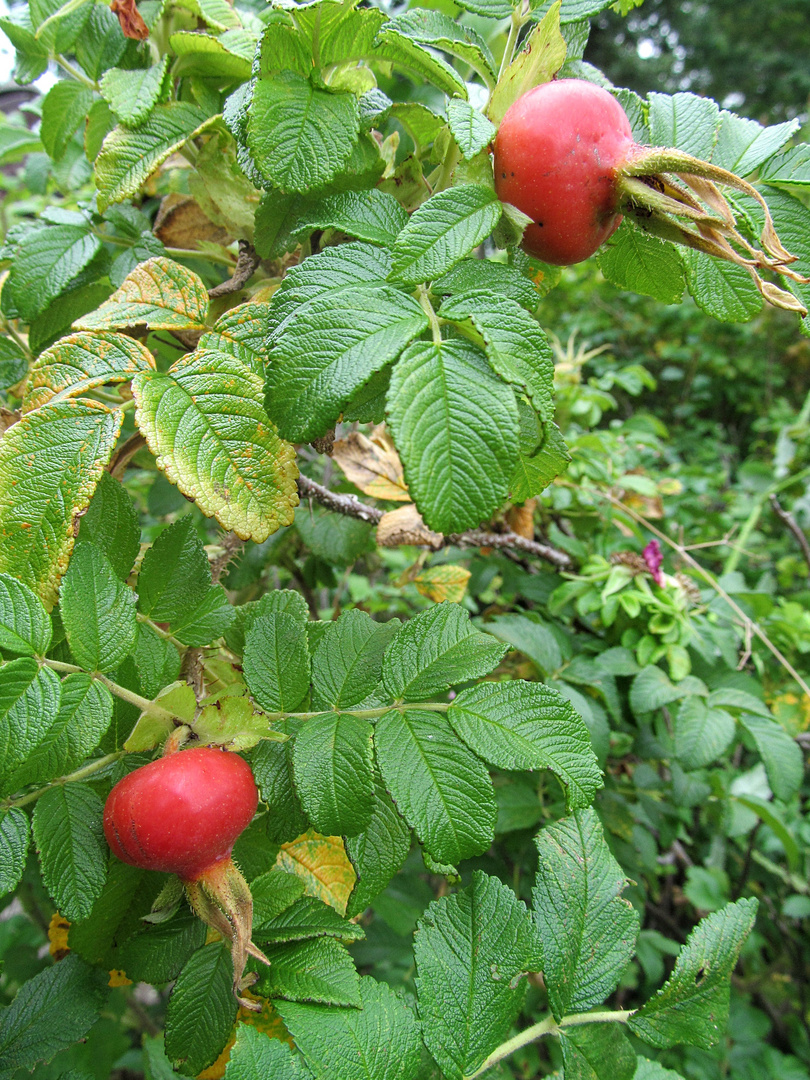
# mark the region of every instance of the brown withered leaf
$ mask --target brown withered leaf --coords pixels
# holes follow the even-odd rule
[[[464,596],[471,573],[465,568],[450,564],[446,564],[438,566],[426,568],[413,579],[417,589],[420,593],[436,603],[446,602],[460,603]]]
[[[188,196],[177,193],[173,193],[162,199],[154,225],[154,234],[168,247],[190,250],[197,248],[199,242],[210,242],[226,246],[232,243],[233,239],[226,230],[210,221],[196,202]]]
[[[377,526],[377,541],[381,546],[394,547],[405,545],[427,546],[437,551],[443,546],[443,536],[431,530],[425,525],[421,516],[413,502],[385,513]]]
[[[136,40],[145,40],[149,35],[149,29],[138,11],[135,0],[111,0],[110,7],[113,13],[117,15],[123,34],[128,38]]]
[[[511,506],[506,515],[507,524],[514,533],[528,539],[534,539],[534,512],[536,505],[536,500],[531,498],[521,505]]]
[[[372,430],[369,436],[359,433],[350,433],[347,438],[336,441],[333,447],[333,457],[341,467],[348,479],[365,494],[376,498],[394,501],[409,501],[410,497],[404,478],[402,465],[393,442],[384,425],[380,424]]]

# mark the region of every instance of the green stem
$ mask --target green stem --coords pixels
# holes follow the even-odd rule
[[[739,564],[746,545],[759,520],[765,505],[771,495],[776,495],[785,489],[802,480],[810,474],[810,466],[772,485],[755,497],[752,508],[739,533],[734,546],[725,562],[722,573],[727,574],[736,570]],[[803,406],[800,416],[804,416],[806,408],[810,399],[810,394]]]
[[[33,360],[33,354],[31,350],[17,330],[13,326],[10,321],[4,321],[4,330],[15,342],[18,346],[25,354],[29,360]]]
[[[193,249],[189,249],[166,247],[166,254],[173,258],[186,258],[203,259],[208,262],[218,263],[233,268],[236,260],[232,257],[223,255],[213,252],[203,252]]]
[[[362,710],[340,709],[341,715],[347,715],[362,719],[377,719],[393,711],[402,712],[413,709],[420,711],[445,712],[450,708],[452,703],[433,703],[417,702],[405,703],[400,702],[373,709]],[[321,710],[317,712],[280,712],[272,713],[268,712],[263,714],[271,724],[288,719],[298,719],[305,720],[312,719],[329,714],[332,710]]]
[[[93,672],[90,676],[100,682],[114,695],[145,712],[159,719],[174,720],[175,714],[134,692],[112,681],[105,675],[99,672]],[[84,669],[78,666],[46,658],[39,661],[42,665],[60,673],[87,673]]]
[[[4,810],[25,805],[37,800],[48,790],[55,785],[62,785],[70,782],[83,780],[125,756],[126,751],[121,750],[109,754],[67,775],[53,780],[46,786],[19,797],[7,799],[0,803],[0,807]]]
[[[519,34],[523,24],[523,19],[518,8],[512,12],[510,27],[501,62],[498,73],[498,82],[511,63],[513,57]]]
[[[59,65],[74,79],[89,89],[99,92],[99,84],[89,79],[63,56],[57,53],[54,58]]]
[[[134,398],[131,398],[123,401],[113,406],[113,410],[123,413],[135,408],[136,406],[136,402]]]
[[[425,285],[420,285],[417,290],[415,295],[418,302],[428,317],[434,343],[438,348],[442,343],[441,327],[438,318],[430,300],[427,289]]]
[[[482,1064],[476,1071],[464,1077],[464,1080],[473,1080],[516,1051],[548,1034],[558,1034],[561,1029],[585,1024],[610,1022],[625,1023],[632,1014],[632,1010],[625,1011],[607,1011],[573,1014],[562,1018],[559,1024],[550,1016],[501,1044]]]

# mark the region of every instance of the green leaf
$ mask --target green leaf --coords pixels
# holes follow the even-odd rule
[[[796,872],[800,871],[801,859],[799,848],[794,835],[776,806],[769,802],[752,795],[739,794],[731,796],[739,804],[756,814],[760,819],[774,834],[782,845],[788,865],[791,871]]]
[[[276,612],[285,612],[305,627],[309,619],[309,612],[305,599],[298,591],[279,589],[267,592],[258,600],[245,603],[236,608],[236,619],[225,635],[226,646],[238,656],[242,656],[246,635],[258,617]]]
[[[344,947],[332,938],[315,938],[289,944],[264,945],[263,950],[270,961],[270,968],[262,966],[256,989],[261,995],[269,998],[300,1002],[320,1002],[328,1005],[360,1008],[359,978],[351,957]]]
[[[304,192],[324,185],[333,179],[346,163],[357,140],[359,129],[357,98],[351,93],[332,93],[314,87],[300,74],[286,69],[273,78],[260,78],[256,83],[247,124],[247,144],[257,168],[267,183],[288,192]]]
[[[32,232],[18,249],[4,286],[22,319],[29,323],[42,313],[54,299],[60,295],[71,280],[76,277],[101,250],[101,240],[91,232],[88,223],[54,225]]]
[[[9,574],[1,573],[0,578],[0,649],[13,654],[29,656],[44,656],[50,644],[52,634],[51,621],[37,595],[26,585]]]
[[[765,163],[761,169],[759,176],[761,181],[770,185],[790,188],[794,187],[803,188],[810,185],[810,144],[800,144],[788,148]]]
[[[38,407],[50,400],[77,396],[108,383],[128,382],[139,371],[155,369],[154,356],[141,343],[121,334],[103,331],[95,333],[77,333],[64,338],[39,355],[32,367],[24,404],[25,411]]]
[[[138,634],[133,659],[137,671],[143,694],[151,700],[155,698],[160,690],[178,679],[180,667],[180,657],[175,646],[160,636],[156,630],[141,621],[138,626]]]
[[[282,436],[294,442],[306,442],[321,435],[334,423],[345,406],[374,373],[382,368],[428,326],[427,316],[416,301],[393,287],[374,288],[360,287],[336,290],[310,300],[297,311],[295,318],[275,332],[267,374],[266,409]]]
[[[678,956],[673,973],[662,989],[629,1018],[628,1025],[633,1033],[652,1045],[663,1049],[683,1042],[708,1050],[723,1036],[728,1019],[730,992],[730,978],[743,944],[755,921],[758,901],[752,898],[746,898],[730,904],[705,918],[693,929]]]
[[[485,148],[495,138],[496,128],[485,116],[460,98],[453,98],[448,104],[447,112],[450,129],[464,159],[469,160]]]
[[[220,352],[198,350],[176,362],[167,373],[143,372],[133,380],[133,392],[137,403],[136,420],[158,465],[188,498],[192,499],[207,517],[214,516],[223,528],[260,544],[281,527],[291,524],[298,499],[294,448],[280,439],[261,406],[262,380],[237,359]]]
[[[683,1080],[682,1076],[672,1070],[664,1068],[657,1062],[641,1057],[637,1057],[637,1069],[632,1080]]]
[[[596,758],[591,747],[588,729],[571,704],[556,691],[541,684],[515,680],[508,682],[484,682],[459,694],[448,709],[448,718],[459,736],[480,756],[498,768],[513,769],[551,768],[566,787],[566,797],[569,807],[588,806],[602,781]]]
[[[139,265],[127,277],[119,289],[96,310],[85,315],[73,324],[78,329],[104,329],[125,328],[145,324],[151,329],[183,329],[202,330],[204,326],[208,310],[208,294],[202,281],[195,273],[165,257],[155,257]]]
[[[16,61],[12,76],[15,82],[23,85],[31,83],[47,70],[49,59],[48,48],[36,38],[30,26],[30,17],[28,27],[19,22],[4,16],[0,20],[0,28],[16,50]]]
[[[34,782],[42,783],[67,774],[81,765],[97,746],[110,725],[113,714],[113,699],[108,689],[87,673],[70,673],[62,682],[59,709],[53,724],[42,740],[13,775],[12,782],[17,789]]]
[[[137,634],[135,595],[117,576],[103,552],[92,543],[80,542],[76,547],[60,589],[60,608],[67,638],[76,662],[89,671],[113,672],[134,648]]]
[[[418,1023],[405,1003],[391,988],[368,977],[359,979],[361,1009],[337,1009],[327,1006],[278,1001],[275,1006],[317,1080],[412,1080],[416,1073],[420,1058],[421,1046]]]
[[[279,915],[296,903],[304,895],[305,883],[301,878],[275,867],[251,881],[251,891],[253,895],[254,911],[254,926],[258,928],[264,924],[272,922]]]
[[[738,175],[744,177],[755,171],[782,148],[798,130],[799,124],[796,119],[765,128],[754,120],[743,118],[725,110],[720,113],[720,125],[711,159],[713,163]]]
[[[295,783],[305,811],[315,828],[324,835],[355,836],[362,832],[370,823],[373,806],[372,743],[373,726],[366,720],[346,714],[331,713],[308,720],[296,737],[293,750],[293,763]]]
[[[179,57],[183,58],[180,67],[184,74],[195,73],[209,77],[213,76],[230,80],[249,80],[251,73],[252,59],[256,51],[257,38],[247,30],[234,28],[219,36],[199,31],[182,31],[171,34],[169,41],[173,52]]]
[[[254,246],[258,254],[263,258],[278,258],[293,250],[299,242],[296,231],[299,220],[299,213],[307,204],[306,196],[294,193],[285,194],[276,189],[264,193],[255,212]],[[253,179],[258,183],[260,179],[258,176]]]
[[[566,1080],[633,1080],[636,1073],[637,1057],[629,1041],[619,1025],[615,1023],[598,1023],[564,1030],[560,1039]]]
[[[565,472],[572,458],[558,427],[552,422],[541,424],[533,409],[525,402],[519,400],[520,438],[518,462],[510,482],[512,500],[519,502],[541,494],[554,479]]]
[[[665,304],[675,304],[681,301],[686,284],[684,267],[680,251],[673,245],[648,234],[625,221],[600,249],[597,255],[598,267],[607,280],[621,288],[638,293],[651,296]]]
[[[226,0],[179,0],[178,6],[185,7],[196,15],[207,25],[218,31],[227,31],[241,27],[241,22],[239,14]]]
[[[720,124],[720,111],[718,106],[709,98],[685,92],[670,95],[654,92],[649,94],[649,114],[650,140],[652,145],[672,147],[704,160],[711,160]]]
[[[315,556],[324,560],[339,568],[349,568],[360,556],[375,550],[374,527],[370,523],[320,509],[311,510],[307,506],[297,509],[295,526],[305,544]]]
[[[165,1039],[166,1053],[176,1069],[185,1075],[194,1076],[216,1060],[229,1038],[237,1011],[237,1003],[233,995],[233,967],[230,954],[222,943],[212,943],[196,951],[185,964],[176,981],[167,1007]]]
[[[425,700],[445,691],[451,686],[486,675],[499,663],[507,650],[505,646],[473,626],[465,609],[456,604],[442,603],[419,613],[401,627],[386,652],[383,664],[383,684],[392,698],[414,701]]]
[[[101,81],[101,94],[120,123],[130,128],[139,126],[147,117],[160,98],[163,90],[170,58],[167,54],[157,63],[149,67],[130,70],[114,67],[107,70]]]
[[[629,882],[606,843],[599,820],[593,808],[587,808],[542,829],[535,839],[539,857],[536,882],[533,892],[534,917],[543,943],[545,980],[553,1013],[557,1020],[570,1011],[581,1012],[602,1002],[615,989],[634,953],[640,922],[638,912],[620,895]]]
[[[402,461],[409,490],[427,526],[437,532],[452,533],[479,526],[505,501],[517,456],[518,415],[514,392],[493,374],[482,351],[466,343],[453,339],[438,345],[421,341],[408,348],[394,369],[387,397],[390,426]]]
[[[305,832],[309,825],[293,783],[292,750],[290,742],[285,743],[262,741],[253,751],[252,766],[262,799],[268,806],[267,823],[268,836],[278,844],[290,842]],[[302,721],[288,721],[272,725],[274,730],[294,736],[300,728]]]
[[[720,321],[739,323],[750,321],[762,308],[762,298],[752,278],[745,268],[732,263],[719,260],[698,251],[683,249],[680,254],[686,268],[688,289],[696,303],[705,313]]]
[[[209,562],[191,516],[185,516],[164,529],[144,555],[137,582],[138,604],[140,612],[157,622],[174,622],[184,618],[204,600],[211,586],[211,571]]]
[[[358,609],[353,609],[344,613],[335,621],[328,624],[320,643],[313,656],[312,678],[313,688],[313,708],[318,709],[347,709],[359,704],[375,689],[381,677],[383,655],[393,635],[398,630],[399,621],[395,619],[384,623],[375,623],[368,614]]]
[[[808,242],[808,232],[810,228],[810,210],[801,200],[786,192],[771,189],[768,193],[768,205],[771,211],[776,229],[782,241],[788,249],[799,260],[790,267],[803,276],[810,276],[810,242]],[[806,306],[810,305],[810,284],[806,282],[798,282],[788,281],[790,289]]]
[[[222,584],[215,584],[209,589],[198,606],[182,617],[172,621],[170,629],[173,635],[185,645],[194,646],[208,645],[221,636],[228,630],[235,618],[235,609],[230,603]]]
[[[106,975],[91,968],[76,956],[68,955],[58,963],[44,969],[22,985],[11,1005],[0,1013],[0,1057],[7,1075],[18,1069],[31,1070],[37,1062],[50,1060],[58,1051],[68,1048],[84,1037],[98,1018],[107,996]]]
[[[514,300],[494,294],[486,288],[453,296],[444,302],[440,310],[441,317],[462,323],[469,320],[483,339],[486,353],[492,368],[506,381],[524,390],[541,418],[546,424],[553,420],[553,389],[554,367],[553,354],[545,334],[532,316]]]
[[[172,154],[210,125],[215,118],[208,117],[202,109],[184,102],[173,102],[156,106],[146,120],[138,128],[117,127],[105,138],[95,163],[95,178],[98,191],[98,209],[102,212],[110,205],[136,195],[147,177]]]
[[[0,338],[0,390],[4,391],[16,386],[25,378],[29,369],[29,361],[26,355],[15,342],[8,338]],[[2,136],[2,128],[0,128],[0,136]]]
[[[199,352],[212,350],[238,359],[255,374],[263,376],[268,357],[267,342],[267,330],[271,308],[270,303],[248,302],[228,310],[218,319],[213,328],[202,335],[197,347]]]
[[[80,541],[90,541],[107,553],[107,557],[118,577],[126,581],[138,556],[140,545],[140,523],[137,511],[131,498],[121,483],[108,472],[104,470],[86,512],[81,519],[79,537]]]
[[[342,918],[331,906],[312,896],[302,896],[270,919],[265,919],[258,927],[254,916],[254,940],[271,943],[297,941],[325,937],[329,937],[346,942],[356,941],[366,935],[361,927]],[[300,879],[292,878],[295,882],[300,883],[302,891],[304,886]],[[279,872],[271,870],[270,875]]]
[[[33,658],[24,657],[5,664],[0,670],[0,778],[0,794],[9,794],[8,786],[14,781],[13,773],[45,739],[56,719],[59,707],[60,695],[59,679],[52,670],[40,667]]]
[[[686,770],[701,768],[718,759],[729,746],[735,736],[735,722],[733,717],[723,709],[711,708],[699,697],[691,696],[684,699],[679,706],[675,722],[675,752],[678,759]]]
[[[0,816],[0,896],[4,896],[15,889],[21,878],[25,867],[29,843],[29,830],[28,817],[22,809],[13,806]]]
[[[61,914],[69,920],[79,920],[88,917],[96,900],[103,890],[107,872],[107,849],[102,830],[103,803],[93,789],[84,783],[66,783],[48,788],[34,806],[33,832],[39,854],[43,882],[53,897]]]
[[[252,1026],[242,1023],[237,1030],[236,1041],[231,1051],[229,1060],[225,1070],[225,1080],[267,1080],[271,1077],[275,1080],[307,1080],[311,1075],[304,1065],[301,1057],[293,1054],[288,1044],[277,1039],[269,1037],[263,1032]]]
[[[306,630],[294,617],[284,611],[261,616],[254,621],[246,636],[243,658],[243,669],[251,694],[260,707],[270,712],[288,712],[296,709],[308,691],[310,680],[310,662]]]
[[[521,50],[500,77],[497,86],[491,96],[487,111],[489,118],[497,127],[500,123],[506,112],[517,99],[534,87],[551,80],[557,73],[565,61],[567,46],[560,29],[561,14],[560,7],[555,3],[548,8],[541,20],[524,40]]]
[[[142,917],[148,914],[161,882],[168,878],[157,878],[157,884],[149,881],[152,875],[114,859],[110,859],[106,884],[88,919],[72,924],[69,932],[68,943],[71,949],[95,966],[108,970],[116,966],[121,944],[133,933],[143,928]]]
[[[634,715],[638,716],[653,712],[663,706],[682,699],[695,692],[692,686],[681,683],[673,684],[662,668],[651,665],[642,669],[632,681],[629,698],[630,708]]]
[[[540,945],[525,907],[508,887],[476,869],[470,885],[460,892],[431,903],[418,925],[414,940],[419,1006],[425,1042],[448,1080],[459,1080],[475,1071],[508,1035],[524,999],[526,984],[522,974],[542,969]]]
[[[757,716],[745,714],[739,717],[739,723],[751,736],[764,763],[769,783],[775,797],[785,802],[789,801],[801,787],[804,769],[803,756],[799,746],[776,721]]]
[[[42,103],[42,121],[40,129],[40,136],[43,146],[50,157],[56,160],[62,158],[73,135],[84,122],[95,98],[92,91],[74,80],[63,80],[56,83],[51,87]]]
[[[385,714],[377,723],[374,736],[376,754],[385,783],[400,813],[414,829],[430,855],[438,862],[455,865],[462,860],[484,852],[493,841],[496,809],[490,777],[482,761],[471,753],[456,737],[446,719],[439,715],[413,709],[404,712],[394,711]]]
[[[206,937],[206,927],[190,910],[183,908],[167,921],[141,930],[125,939],[116,959],[121,968],[133,981],[146,982],[159,985],[175,979],[192,954],[204,944]]]
[[[481,185],[465,184],[439,192],[416,209],[395,242],[391,279],[412,285],[427,281],[448,271],[490,235],[500,219],[502,207],[493,189]]]
[[[491,297],[495,294],[515,301],[531,312],[535,312],[540,300],[540,295],[533,282],[511,266],[487,260],[469,258],[463,260],[452,269],[431,283],[431,291],[436,294],[451,294],[484,291]]]
[[[482,36],[472,27],[457,21],[441,11],[422,8],[414,8],[394,18],[385,28],[392,27],[412,40],[431,47],[437,48],[454,56],[473,67],[491,87],[495,82],[495,65],[488,46]]]
[[[25,416],[7,430],[0,442],[0,511],[5,525],[0,538],[0,572],[5,571],[32,588],[48,609],[55,603],[59,580],[66,569],[74,543],[74,521],[89,502],[97,481],[113,451],[123,416],[98,403],[84,399],[49,404]]]
[[[367,191],[349,192],[327,196],[303,210],[295,227],[297,232],[310,231],[317,228],[334,228],[365,241],[390,247],[408,221],[408,215],[393,196],[377,189]]]
[[[367,828],[357,836],[346,840],[346,852],[354,867],[357,878],[347,906],[347,917],[358,915],[380,894],[404,863],[410,850],[411,842],[411,831],[398,812],[378,775],[375,779],[374,799],[371,820]]]
[[[374,49],[370,56],[373,61],[389,62],[401,69],[418,85],[425,81],[432,83],[449,97],[456,95],[467,98],[466,85],[452,67],[410,36],[402,33],[395,22],[387,22],[380,31],[374,41]]]

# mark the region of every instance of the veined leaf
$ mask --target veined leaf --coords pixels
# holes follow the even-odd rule
[[[567,46],[560,29],[561,11],[559,3],[552,3],[549,8],[545,3],[541,9],[544,13],[541,20],[524,40],[522,49],[499,78],[497,87],[491,96],[487,111],[488,118],[497,126],[516,99],[534,87],[550,80],[559,70],[565,61]],[[482,0],[472,0],[474,4]],[[465,0],[465,5],[471,0]]]
[[[404,863],[410,850],[411,842],[410,828],[399,814],[378,775],[375,780],[374,798],[370,823],[362,833],[346,841],[346,851],[358,876],[345,913],[351,917],[359,914],[380,894]]]
[[[311,1070],[318,1080],[411,1080],[418,1068],[421,1047],[418,1024],[412,1012],[398,995],[388,986],[369,977],[359,979],[360,1009],[337,1009],[327,1006],[278,1001],[277,1008]]]
[[[198,275],[165,257],[156,257],[143,263],[130,273],[117,291],[96,310],[74,322],[75,329],[86,330],[125,328],[145,324],[151,329],[203,329],[208,310],[207,290]]]
[[[60,589],[60,610],[71,652],[79,665],[91,672],[113,672],[135,647],[137,628],[134,592],[118,578],[104,553],[91,542],[78,542]]]
[[[649,94],[649,121],[651,144],[657,146],[670,146],[705,160],[711,160],[720,122],[720,110],[714,101],[709,98],[686,92],[671,95],[654,92]]]
[[[211,124],[217,118],[207,116],[203,110],[189,103],[174,102],[157,106],[138,128],[117,127],[105,138],[95,163],[95,177],[98,190],[98,208],[102,212],[110,205],[136,194],[147,177],[173,153]]]
[[[365,935],[364,930],[358,925],[340,917],[333,907],[311,896],[302,896],[300,894],[282,910],[270,918],[264,918],[259,926],[254,929],[254,939],[269,942],[283,942],[325,937],[330,937],[346,942],[362,939]],[[261,877],[265,879],[273,875],[286,878],[288,882],[298,885],[303,893],[304,885],[299,878],[274,870]]]
[[[171,994],[166,1015],[166,1053],[175,1066],[179,1066],[188,1075],[195,1075],[214,1062],[227,1042],[232,1029],[237,1009],[232,987],[233,967],[229,952],[221,942],[207,944],[192,954],[180,973]]]
[[[332,938],[321,938],[282,944],[263,944],[263,950],[270,961],[269,969],[263,966],[256,987],[258,993],[275,1001],[280,998],[288,1001],[307,1002],[319,1002],[348,1009],[361,1006],[358,984],[359,978],[351,957],[343,945]]]
[[[193,517],[187,516],[175,522],[160,533],[145,554],[140,569],[137,584],[139,610],[154,621],[172,623],[186,618],[205,598],[211,586],[211,569],[201,540],[195,529]]]
[[[542,493],[555,478],[565,472],[571,460],[571,456],[558,427],[552,422],[541,424],[532,407],[519,399],[518,404],[520,420],[520,440],[517,464],[510,482],[510,494],[513,501],[520,502]]]
[[[106,71],[101,81],[101,93],[118,120],[129,128],[136,127],[146,120],[149,114],[160,98],[164,85],[170,57],[166,54],[159,62],[149,67],[130,70],[112,67]]]
[[[803,756],[800,747],[776,721],[745,713],[739,717],[739,723],[753,738],[764,763],[770,786],[777,799],[789,801],[801,786],[804,770]]]
[[[328,624],[320,643],[314,654],[312,676],[314,709],[332,709],[339,711],[360,704],[375,688],[380,680],[384,652],[399,627],[399,621],[395,619],[384,623],[375,623],[367,613],[354,609],[343,613],[336,621]]]
[[[515,301],[531,313],[537,309],[540,299],[540,294],[532,281],[513,267],[487,260],[468,258],[463,260],[445,274],[431,283],[431,291],[438,295],[485,291],[490,298],[494,295],[503,296]]]
[[[720,125],[715,146],[712,155],[712,162],[740,176],[748,176],[776,154],[791,138],[799,128],[799,121],[795,119],[765,128],[754,120],[739,117],[724,109],[720,114]]]
[[[720,321],[740,323],[750,321],[762,308],[762,298],[750,275],[745,268],[733,263],[722,261],[698,251],[685,249],[679,252],[686,269],[688,289],[696,303],[703,311]]]
[[[445,691],[452,685],[486,675],[500,662],[508,648],[491,636],[476,629],[470,621],[468,613],[459,605],[444,603],[419,613],[402,626],[386,652],[382,668],[384,687],[393,699],[416,701],[425,700]]]
[[[180,68],[185,74],[193,73],[243,81],[250,78],[253,55],[256,50],[257,38],[247,30],[234,28],[219,36],[199,31],[181,31],[173,33],[169,40],[172,49],[177,56],[183,58]]]
[[[525,996],[524,973],[542,969],[541,947],[524,904],[501,882],[477,869],[470,884],[465,890],[430,904],[418,926],[414,940],[419,1006],[425,1042],[448,1080],[459,1080],[475,1071],[509,1033]]]
[[[4,285],[4,294],[8,294],[22,319],[29,323],[44,311],[52,301],[60,295],[67,284],[82,271],[99,252],[102,246],[99,238],[91,232],[89,222],[85,224],[66,224],[50,226],[31,232],[16,251],[13,263]]]
[[[81,519],[79,539],[83,541],[88,540],[94,543],[105,552],[118,577],[125,581],[131,572],[140,548],[140,521],[134,503],[120,481],[115,479],[106,470],[101,477],[86,512]]]
[[[504,296],[494,295],[488,288],[455,295],[444,302],[440,310],[441,317],[457,321],[470,320],[483,339],[486,353],[492,367],[503,379],[525,391],[542,420],[547,423],[553,419],[553,388],[554,366],[552,351],[545,334],[532,316],[517,302]]]
[[[0,575],[0,648],[13,654],[31,656],[37,655],[44,656],[50,643],[52,634],[51,621],[39,598],[29,587],[12,575],[4,573]]]
[[[62,158],[73,135],[84,122],[95,98],[92,90],[73,80],[61,80],[51,87],[42,103],[42,121],[40,129],[40,137],[44,148],[51,158],[58,160]]]
[[[192,498],[206,515],[215,517],[223,528],[260,543],[279,528],[292,523],[298,499],[294,448],[280,440],[261,406],[262,381],[239,360],[219,352],[199,350],[179,361],[166,373],[142,373],[132,383],[137,404],[136,419],[159,466],[187,497]]]
[[[39,855],[44,883],[56,902],[60,912],[69,920],[79,920],[88,917],[104,886],[107,870],[107,851],[102,828],[103,803],[91,786],[79,783],[67,783],[49,787],[35,805],[33,830]]]
[[[28,817],[20,807],[13,807],[0,815],[0,896],[4,896],[15,889],[24,872],[29,843],[29,830]]]
[[[628,1025],[633,1032],[653,1046],[663,1049],[683,1042],[709,1050],[721,1038],[728,1020],[730,993],[730,978],[745,940],[755,921],[759,901],[752,898],[744,898],[709,915],[694,928],[678,956],[673,973],[662,989],[630,1017]]]
[[[198,17],[209,26],[218,31],[226,31],[241,27],[241,22],[238,12],[225,0],[178,0],[178,6],[185,7]]]
[[[428,326],[427,316],[416,301],[393,287],[371,288],[361,286],[333,292],[309,300],[304,311],[299,309],[294,318],[275,333],[267,378],[266,408],[284,438],[304,443],[324,433],[354,395],[372,375],[400,353],[405,346]]]
[[[736,725],[732,716],[724,709],[710,707],[698,696],[689,696],[680,703],[675,722],[675,754],[686,770],[703,767],[718,759],[727,749],[734,738]]]
[[[76,333],[64,338],[39,355],[33,365],[23,406],[24,412],[37,407],[54,398],[75,397],[104,384],[130,381],[138,371],[154,369],[155,362],[153,354],[136,340],[117,333],[101,331],[96,333]]]
[[[366,191],[350,192],[327,196],[303,211],[296,225],[296,230],[307,231],[317,228],[333,227],[359,239],[390,247],[408,221],[408,216],[394,196],[376,189]]]
[[[226,646],[239,657],[243,654],[246,635],[259,616],[279,612],[286,612],[295,620],[305,627],[309,619],[309,611],[302,595],[294,590],[280,589],[267,592],[258,600],[245,603],[236,608],[236,620],[225,636]]]
[[[288,192],[304,192],[324,185],[334,178],[348,160],[359,134],[359,116],[356,95],[349,93],[332,93],[316,88],[300,74],[286,69],[273,78],[265,77],[257,79],[247,123],[247,144],[257,168],[267,183]]]
[[[376,754],[385,783],[399,811],[416,832],[429,854],[438,862],[452,865],[486,850],[493,841],[496,809],[491,780],[484,764],[459,741],[443,716],[413,708],[404,712],[390,711],[377,722],[374,735]]]
[[[372,726],[368,721],[354,716],[328,713],[307,721],[296,736],[293,751],[293,764],[296,787],[305,811],[317,830],[326,835],[356,836],[370,824],[373,806],[372,741]]]
[[[454,339],[437,344],[417,342],[403,354],[393,373],[387,399],[392,433],[403,463],[408,487],[427,526],[437,532],[451,533],[477,527],[504,502],[517,458],[518,436],[518,413],[514,392],[492,373],[483,353],[471,345]]]
[[[282,845],[277,861],[279,867],[302,878],[305,883],[306,895],[317,897],[335,908],[341,915],[345,914],[347,901],[355,882],[356,876],[353,868],[346,855],[342,839],[338,837],[325,837],[310,829],[293,841]]]
[[[88,504],[96,484],[113,451],[124,415],[96,402],[84,399],[50,403],[28,414],[7,430],[0,442],[0,510],[5,524],[0,538],[0,568],[30,586],[49,610],[56,600],[58,583],[65,570],[73,547],[75,518]]]
[[[628,881],[605,842],[600,823],[593,808],[587,808],[542,829],[536,838],[539,860],[533,899],[534,917],[543,942],[545,979],[553,1012],[557,1020],[570,1011],[581,1012],[602,1002],[615,988],[634,953],[640,922],[638,911],[620,895]]]
[[[496,128],[483,114],[458,97],[449,102],[447,112],[450,129],[463,157],[467,160],[472,158],[486,147],[495,138]]]
[[[303,1059],[300,1055],[294,1055],[289,1045],[275,1038],[268,1038],[264,1032],[248,1024],[239,1024],[237,1028],[236,1041],[231,1051],[225,1074],[226,1080],[267,1080],[270,1076],[275,1080],[309,1080],[311,1074],[304,1064]]]
[[[674,245],[649,234],[625,221],[617,231],[602,247],[597,255],[598,265],[604,276],[615,285],[640,294],[649,295],[666,304],[680,303],[686,284],[685,270],[680,252]]]
[[[633,1047],[619,1024],[590,1024],[565,1030],[560,1038],[566,1080],[633,1080],[636,1076],[637,1058]]]
[[[602,781],[596,758],[591,747],[588,729],[571,704],[556,691],[542,684],[515,680],[507,682],[484,682],[461,693],[453,700],[447,716],[459,736],[479,755],[498,768],[513,769],[551,768],[566,786],[568,806],[583,807],[589,805]]]
[[[0,670],[0,779],[0,794],[10,794],[8,787],[14,783],[14,772],[46,738],[56,720],[60,699],[60,680],[50,668],[41,668],[33,658],[24,657],[7,663]]]
[[[270,319],[271,305],[267,303],[249,302],[230,309],[218,319],[212,330],[204,332],[196,349],[201,352],[210,350],[231,356],[239,360],[256,375],[263,376],[268,358],[267,339],[267,329]]]
[[[439,192],[414,211],[408,223],[399,235],[394,246],[394,258],[390,279],[412,285],[427,281],[448,271],[487,237],[495,227],[501,217],[501,206],[493,189],[481,185],[465,184]]]
[[[286,612],[275,612],[256,618],[246,636],[243,660],[245,677],[252,696],[261,707],[270,712],[288,712],[296,709],[306,695],[310,681],[310,660],[305,627]]]
[[[389,25],[409,38],[431,47],[437,48],[462,60],[479,72],[489,85],[495,85],[495,64],[488,46],[483,38],[472,26],[461,24],[439,10],[414,8],[394,18]]]

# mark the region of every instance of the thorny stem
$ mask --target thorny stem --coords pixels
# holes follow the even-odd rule
[[[489,1055],[476,1071],[464,1077],[464,1080],[473,1080],[517,1050],[549,1034],[556,1035],[564,1028],[589,1024],[611,1022],[626,1023],[634,1010],[618,1010],[566,1015],[558,1023],[550,1016],[501,1044],[493,1053]]]

